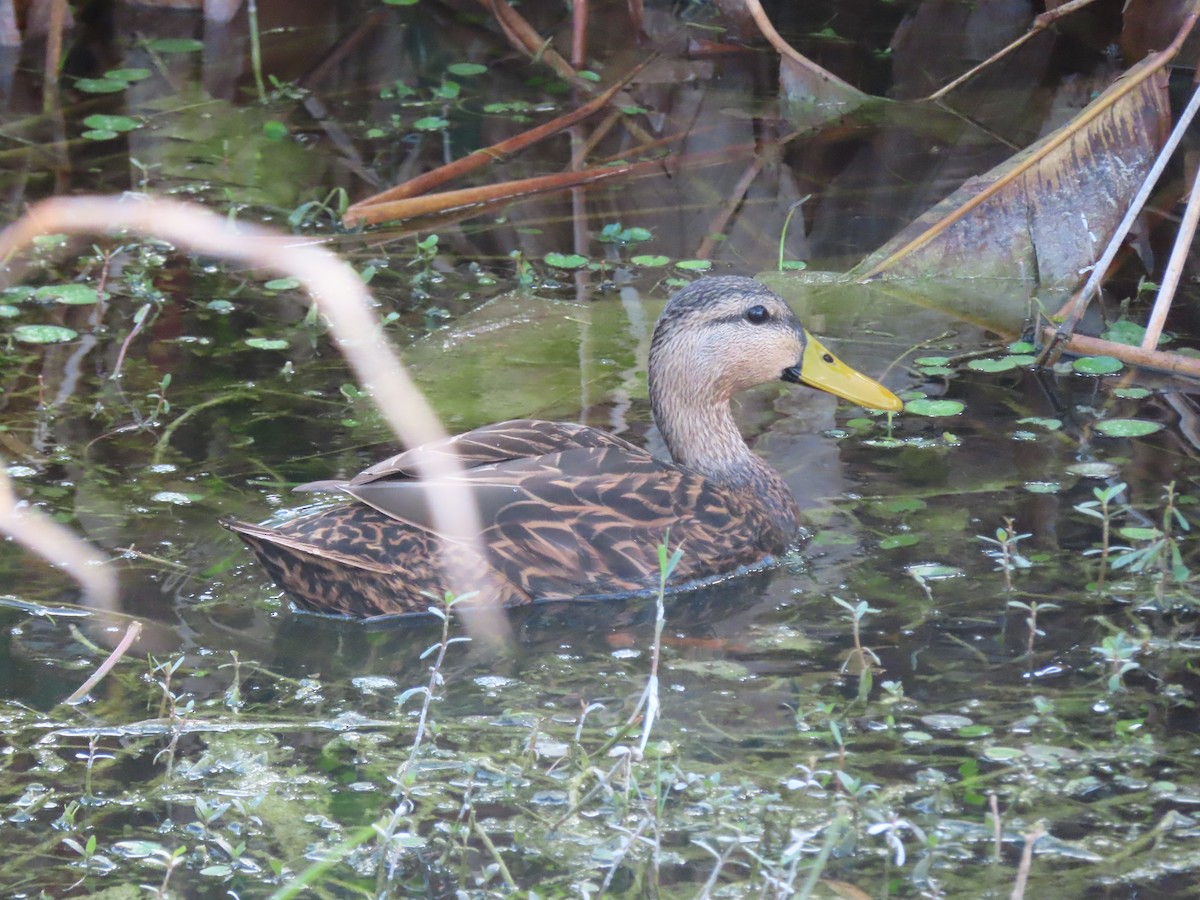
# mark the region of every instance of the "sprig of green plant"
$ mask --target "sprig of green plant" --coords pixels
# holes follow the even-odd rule
[[[873,682],[873,667],[881,665],[879,657],[869,648],[863,646],[861,634],[861,624],[866,615],[880,612],[864,601],[853,604],[833,595],[833,600],[848,611],[850,617],[854,647],[843,662],[841,669],[843,673],[857,670],[859,677],[857,699],[865,702],[869,697]]]
[[[1032,567],[1032,562],[1019,551],[1019,542],[1032,536],[1030,533],[1016,534],[1014,520],[1010,517],[1005,517],[1005,527],[996,529],[994,538],[982,535],[976,536],[980,541],[992,547],[984,550],[985,555],[997,562],[995,571],[1003,571],[1005,579],[1005,590],[1009,592],[1013,590],[1012,576],[1015,571],[1027,570]]]
[[[1085,555],[1090,552],[1098,552],[1100,556],[1100,567],[1096,582],[1098,590],[1103,589],[1111,547],[1111,533],[1113,517],[1112,503],[1126,490],[1127,485],[1122,482],[1102,488],[1093,488],[1094,500],[1082,502],[1073,508],[1082,514],[1101,520],[1102,526],[1101,546],[1095,551],[1085,551]]]

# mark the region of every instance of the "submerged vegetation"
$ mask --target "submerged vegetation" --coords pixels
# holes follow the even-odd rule
[[[1196,780],[1197,445],[1186,395],[1101,353],[1038,369],[1036,345],[914,308],[841,302],[818,318],[849,359],[903,391],[907,410],[893,420],[768,387],[746,398],[738,422],[796,489],[813,539],[775,566],[692,593],[632,601],[548,605],[513,612],[511,642],[470,639],[451,596],[428,618],[372,626],[292,613],[216,517],[297,512],[291,484],[362,468],[390,438],[294,281],[186,255],[159,239],[45,237],[0,294],[0,447],[19,496],[119,560],[122,608],[105,616],[83,606],[69,581],[10,542],[0,545],[0,810],[7,838],[0,871],[4,896],[714,896],[1182,896],[1200,883],[1193,841]],[[739,196],[734,188],[776,168],[724,166],[622,185],[365,232],[343,226],[352,202],[383,185],[569,110],[567,80],[520,60],[476,16],[364,3],[314,24],[260,21],[238,91],[190,32],[114,43],[103,64],[63,75],[62,137],[18,92],[39,70],[24,57],[6,107],[6,212],[55,190],[135,190],[192,197],[238,221],[265,221],[334,246],[371,286],[382,322],[451,431],[522,415],[577,418],[652,444],[642,364],[658,302],[699,273],[838,266],[896,227],[897,194],[879,190],[880,148],[911,145],[916,125],[846,122],[806,143],[801,175]],[[686,60],[686,68],[645,80],[625,102],[754,144],[764,103],[755,63],[721,62],[724,81],[710,85],[712,60]],[[881,3],[860,39],[865,80],[877,78],[897,23],[921,5]],[[808,22],[795,39],[832,56],[851,47],[844,19]],[[335,76],[305,71],[331,34],[365,44]],[[1136,278],[1105,337],[1139,343],[1128,307],[1156,286]],[[103,681],[88,682],[124,634],[130,638]],[[1105,49],[1077,49],[1071,72],[1106,60]],[[659,554],[664,573],[688,551],[668,539]],[[562,169],[577,150],[564,145],[544,151]],[[938,151],[948,146],[946,122],[935,120]]]

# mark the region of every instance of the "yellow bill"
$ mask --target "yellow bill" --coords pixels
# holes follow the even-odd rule
[[[862,406],[890,411],[900,411],[904,403],[892,392],[877,382],[840,361],[810,334],[805,331],[807,343],[800,365],[786,370],[785,380],[801,382]]]

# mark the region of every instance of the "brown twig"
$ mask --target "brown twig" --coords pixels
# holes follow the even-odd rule
[[[579,77],[576,71],[528,22],[522,15],[505,0],[479,0],[483,5],[492,11],[505,35],[516,48],[524,52],[532,59],[544,62],[561,78],[589,92],[594,89],[594,85]]]
[[[951,91],[1018,48],[1037,34],[1048,28],[1059,19],[1089,4],[1095,0],[1070,0],[1060,6],[1036,16],[1028,31],[983,61],[924,99],[928,101],[937,101]]]
[[[1024,835],[1024,845],[1015,883],[1009,900],[1023,900],[1032,864],[1032,859],[1035,843],[1047,834],[1043,823],[1038,822],[1031,831]]]
[[[63,33],[67,23],[67,0],[51,0],[44,65],[43,100],[43,110],[48,112],[58,106],[59,76],[62,60]]]
[[[1166,351],[1146,349],[1083,335],[1073,335],[1056,345],[1056,349],[1081,356],[1094,355],[1105,355],[1114,357],[1129,365],[1151,368],[1179,375],[1200,379],[1200,359]],[[1053,326],[1045,326],[1041,334],[1048,347],[1061,339]]]
[[[140,634],[143,626],[141,622],[135,621],[129,624],[122,639],[100,666],[95,671],[81,686],[62,702],[69,704],[76,704],[83,700],[90,692],[112,669],[125,654]]]
[[[717,164],[754,151],[754,144],[744,144],[712,151],[622,165],[595,167],[575,172],[566,172],[459,190],[443,192],[386,203],[379,203],[360,208],[352,219],[348,210],[346,218],[348,225],[368,224],[437,214],[452,210],[511,200],[524,196],[594,183],[619,177],[637,177],[685,168]]]
[[[707,259],[711,257],[716,244],[716,235],[724,232],[729,221],[743,202],[746,194],[761,172],[766,162],[766,153],[759,153],[753,158],[729,196],[722,201],[694,255],[698,259]]]
[[[1200,216],[1200,169],[1193,174],[1193,182],[1182,221],[1149,318],[1141,347],[1148,350],[1156,349],[1190,250]]]
[[[612,86],[586,103],[568,113],[513,137],[476,151],[466,156],[418,176],[354,204],[347,209],[344,220],[349,226],[368,220],[359,216],[369,207],[422,195],[455,178],[460,177],[528,147],[563,130],[603,108],[612,97],[632,78],[646,66],[647,60],[633,69]]]
[[[587,0],[573,0],[572,7],[572,29],[571,64],[577,70],[582,68],[586,65],[588,20],[590,4]]]

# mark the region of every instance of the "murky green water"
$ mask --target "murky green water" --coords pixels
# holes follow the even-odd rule
[[[371,626],[295,614],[217,516],[259,520],[301,506],[290,484],[353,472],[393,451],[387,431],[294,287],[149,242],[108,240],[39,248],[23,278],[30,287],[103,281],[111,296],[101,307],[15,292],[0,295],[0,447],[20,494],[119,560],[123,614],[145,624],[139,645],[80,707],[60,704],[97,666],[127,623],[75,615],[75,586],[10,542],[0,544],[0,803],[9,847],[0,875],[6,896],[61,896],[146,883],[180,896],[266,896],[324,858],[333,861],[312,875],[319,896],[536,890],[547,896],[597,892],[787,896],[816,871],[875,896],[1008,896],[1026,835],[1043,820],[1029,896],[1175,896],[1196,886],[1193,678],[1195,437],[1188,399],[1176,383],[994,365],[1012,339],[945,314],[862,295],[788,290],[841,355],[907,396],[960,401],[958,414],[875,417],[783,384],[748,393],[737,408],[744,435],[784,473],[811,517],[812,542],[774,569],[667,600],[659,718],[646,761],[611,755],[647,682],[655,612],[653,601],[545,605],[511,613],[512,643],[450,645],[420,748],[408,764],[430,660],[442,626],[432,618]],[[53,192],[143,190],[192,198],[235,216],[320,235],[367,275],[395,343],[451,431],[517,416],[578,419],[657,446],[645,395],[644,358],[654,319],[685,259],[712,257],[715,271],[749,273],[773,268],[788,206],[815,191],[788,236],[786,256],[833,269],[853,263],[960,178],[928,168],[929,147],[951,142],[940,122],[840,123],[793,144],[761,173],[728,222],[715,217],[750,161],[523,202],[460,220],[342,234],[319,202],[340,186],[356,197],[525,126],[486,104],[522,100],[531,122],[559,113],[570,101],[475,23],[421,7],[385,11],[363,6],[295,11],[264,6],[266,70],[287,83],[366,20],[370,34],[301,98],[282,90],[261,106],[229,47],[243,47],[244,21],[205,49],[101,41],[122,67],[151,73],[115,94],[68,93],[62,122],[39,114],[32,57],[21,57],[5,102],[5,212]],[[770,60],[760,53],[682,65],[635,95],[704,149],[787,129],[772,113]],[[879,91],[877,57],[900,14],[891,5],[855,45],[865,86]],[[507,179],[562,169],[570,149],[563,137],[501,169]],[[1099,587],[1101,520],[1077,510],[1110,488],[1114,546]],[[95,114],[131,116],[138,127],[103,141],[78,137]],[[70,326],[78,339],[44,346],[9,338],[27,324]],[[149,34],[191,39],[199,20],[182,15],[140,21]],[[1098,425],[1122,417],[1163,424],[1145,438],[1107,437]],[[807,20],[791,36],[833,66],[837,49]],[[448,66],[465,60],[493,66],[447,97]],[[994,161],[1010,151],[972,136],[968,159]],[[646,242],[607,241],[612,224],[649,229]],[[591,265],[572,270],[546,261],[546,253],[581,253]],[[616,69],[623,61],[600,34],[597,57]],[[1016,287],[1007,315],[1020,322],[1028,289]],[[412,123],[434,114],[450,123],[425,133]],[[390,820],[387,841],[362,828]]]

